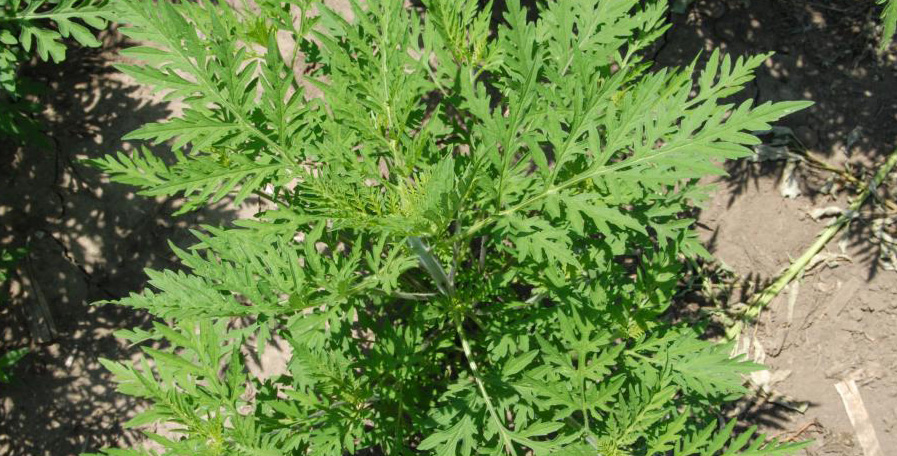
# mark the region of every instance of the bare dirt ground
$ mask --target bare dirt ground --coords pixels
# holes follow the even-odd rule
[[[0,386],[0,456],[64,456],[137,441],[140,435],[121,426],[138,404],[116,392],[98,357],[124,359],[135,353],[112,335],[112,331],[145,323],[146,316],[111,307],[92,307],[87,304],[140,290],[145,285],[144,267],[176,267],[166,243],[189,244],[188,228],[202,223],[221,224],[236,217],[235,209],[223,206],[174,219],[177,200],[152,200],[134,195],[130,188],[111,184],[80,161],[133,147],[119,138],[144,123],[171,116],[178,108],[112,69],[118,43],[112,38],[103,51],[76,51],[63,66],[37,65],[27,70],[31,77],[51,86],[41,100],[55,147],[46,149],[0,146],[0,247],[28,245],[31,255],[19,270],[11,305],[0,306],[0,351],[30,343],[24,307],[35,302],[35,287],[44,295],[57,330],[51,341],[34,345],[32,353],[16,368],[16,384]],[[812,99],[817,105],[784,121],[808,150],[833,165],[860,170],[875,167],[897,144],[897,58],[876,56],[870,45],[875,11],[863,1],[700,0],[684,14],[672,14],[674,25],[657,48],[657,66],[688,64],[697,52],[719,48],[734,55],[776,51],[746,95],[758,100]],[[845,243],[847,260],[818,268],[803,278],[792,308],[783,293],[747,332],[755,336],[779,382],[770,385],[777,392],[809,405],[802,413],[771,402],[750,407],[741,416],[784,438],[815,438],[806,456],[853,456],[862,454],[834,384],[846,377],[855,377],[886,455],[897,446],[897,274],[879,267],[878,248],[870,239],[867,218],[854,222]],[[788,200],[779,193],[784,162],[742,163],[730,165],[731,176],[718,182],[718,189],[700,216],[700,227],[710,249],[740,279],[730,301],[736,301],[757,283],[766,283],[810,245],[826,221],[814,221],[807,213],[817,207],[845,206],[849,190],[831,196],[821,192],[828,176],[800,166],[794,176],[803,195]],[[835,241],[826,251],[842,253]]]
[[[216,208],[179,218],[171,217],[178,204],[177,199],[144,199],[125,186],[112,184],[82,161],[132,147],[119,138],[146,122],[163,119],[177,111],[177,106],[163,102],[160,97],[112,68],[117,42],[100,51],[72,50],[64,65],[40,65],[27,69],[27,76],[48,86],[49,90],[41,99],[52,146],[48,149],[0,144],[0,247],[26,247],[31,254],[21,263],[10,286],[11,302],[0,307],[0,352],[34,342],[32,351],[17,368],[13,385],[0,385],[0,454],[11,456],[72,455],[110,445],[128,444],[139,438],[139,433],[121,428],[136,404],[133,400],[115,393],[109,376],[97,358],[123,359],[135,352],[113,336],[113,331],[145,323],[146,316],[114,307],[89,306],[92,302],[124,296],[145,286],[144,267],[175,268],[167,241],[182,245],[191,243],[187,228],[203,223],[218,224],[234,218],[232,209]],[[47,342],[32,341],[27,306],[37,306],[39,292],[47,303],[56,332]]]
[[[861,2],[843,1],[826,2],[758,0],[749,1],[697,1],[687,15],[674,15],[674,24],[657,56],[657,65],[682,64],[699,51],[719,48],[735,55],[775,51],[746,93],[758,102],[797,99],[814,100],[815,106],[787,119],[780,124],[789,127],[810,153],[837,167],[872,168],[897,147],[897,63],[893,53],[878,58],[870,46],[869,35],[875,11]],[[787,292],[778,297],[746,335],[754,334],[775,377],[785,379],[771,386],[774,391],[809,404],[803,414],[781,405],[757,404],[755,412],[741,415],[765,427],[773,435],[816,439],[806,454],[814,456],[850,456],[863,454],[834,384],[846,378],[855,378],[885,454],[894,454],[897,444],[897,273],[880,268],[878,250],[869,233],[869,216],[855,220],[843,241],[847,260],[814,269],[800,281],[796,299],[790,307]],[[720,180],[712,201],[700,214],[700,227],[711,251],[742,280],[745,290],[755,283],[767,283],[811,245],[828,220],[816,221],[808,214],[814,209],[832,206],[846,207],[849,191],[832,196],[821,192],[830,173],[816,173],[800,166],[794,176],[803,195],[787,200],[780,192],[785,162],[753,164],[746,161],[729,165],[730,177]],[[824,251],[841,255],[838,236]],[[897,193],[897,179],[890,178],[891,195]],[[733,293],[736,302],[746,290]]]

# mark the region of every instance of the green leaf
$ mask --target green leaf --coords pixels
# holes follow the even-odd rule
[[[418,450],[435,450],[435,454],[439,456],[450,456],[459,455],[470,456],[475,445],[475,441],[474,434],[477,432],[472,421],[469,417],[465,416],[449,428],[441,431],[435,432],[424,439],[418,446]]]
[[[693,209],[708,197],[704,177],[721,174],[723,161],[749,155],[760,131],[808,102],[722,104],[749,83],[768,55],[730,57],[714,51],[705,67],[657,69],[645,51],[666,29],[666,1],[580,0],[541,2],[530,9],[517,0],[504,1],[500,19],[477,0],[427,0],[421,9],[390,0],[350,1],[341,12],[308,0],[257,0],[250,8],[226,3],[131,0],[112,3],[109,18],[123,23],[122,32],[136,43],[119,69],[183,107],[171,119],[144,125],[125,137],[134,150],[90,161],[115,181],[136,187],[140,195],[171,198],[180,213],[259,197],[237,220],[210,227],[206,210],[180,220],[197,239],[193,246],[170,245],[178,265],[149,272],[146,290],[113,302],[144,311],[158,320],[152,327],[119,333],[135,344],[148,345],[137,364],[106,363],[124,393],[144,398],[152,405],[129,424],[175,428],[177,439],[148,434],[169,455],[354,455],[366,453],[452,455],[642,454],[646,452],[709,456],[789,452],[800,446],[767,442],[753,434],[707,426],[720,408],[743,393],[741,376],[759,366],[729,357],[729,347],[702,340],[688,322],[661,318],[674,299],[683,263],[706,251],[694,230]],[[57,31],[90,42],[84,33],[91,21],[56,16]],[[77,4],[64,0],[27,11],[33,17]]]
[[[535,358],[539,354],[539,350],[533,350],[517,356],[505,363],[502,369],[502,377],[510,377],[525,369]]]
[[[0,30],[0,43],[8,45],[14,45],[18,44],[18,42],[14,35],[8,30]]]
[[[9,371],[13,366],[20,361],[28,354],[29,350],[25,347],[20,349],[10,350],[0,356],[0,383],[8,383],[13,379]]]
[[[878,0],[879,4],[884,5],[881,16],[883,27],[881,41],[879,47],[882,50],[886,49],[890,44],[894,37],[897,30],[897,0]]]

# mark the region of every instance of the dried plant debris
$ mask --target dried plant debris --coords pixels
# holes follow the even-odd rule
[[[798,173],[798,162],[794,161],[788,161],[782,173],[781,184],[780,182],[779,189],[780,193],[784,198],[793,199],[802,195]]]
[[[834,217],[841,215],[844,211],[844,209],[840,207],[836,206],[828,206],[828,207],[813,209],[809,214],[813,220],[818,221],[823,218]]]
[[[852,378],[838,383],[834,385],[841,398],[851,423],[855,430],[857,439],[862,449],[865,456],[885,456],[873,426],[869,415],[861,396],[856,383]]]
[[[883,269],[891,271],[897,271],[897,236],[894,232],[897,225],[897,217],[892,217],[888,218],[880,218],[873,221],[872,226],[872,234],[879,246],[879,263]]]

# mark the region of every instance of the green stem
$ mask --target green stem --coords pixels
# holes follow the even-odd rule
[[[8,16],[0,16],[0,22],[12,22],[38,20],[49,20],[58,21],[58,19],[66,19],[99,16],[109,12],[106,9],[98,8],[89,9],[81,8],[76,11],[53,13],[52,12],[31,14],[26,14],[19,16],[14,15]]]
[[[580,389],[580,406],[583,417],[583,424],[587,436],[591,433],[590,426],[590,422],[586,400],[586,377],[584,372],[586,361],[586,355],[585,350],[579,349],[577,354],[579,359],[578,360],[577,371]]]
[[[472,352],[464,331],[459,317],[455,316],[453,319],[457,332],[461,341],[462,347],[480,393],[485,402],[486,406],[491,418],[496,424],[504,446],[508,454],[513,456],[517,456],[517,454],[507,428],[504,425],[493,405],[491,398],[486,391],[485,386],[480,377],[478,368],[473,358]]]
[[[396,290],[386,294],[394,298],[406,300],[419,301],[429,301],[433,298],[437,296],[435,293],[421,293],[405,292]],[[379,292],[383,290],[375,290]]]
[[[770,285],[752,299],[743,317],[747,319],[756,318],[765,307],[791,282],[800,275],[811,261],[843,228],[847,226],[865,202],[875,191],[897,164],[897,151],[896,149],[879,169],[871,181],[843,214],[819,234],[816,241],[796,260]],[[740,324],[736,326],[730,335],[730,338],[740,333]]]
[[[252,193],[260,198],[265,200],[273,204],[278,205],[283,208],[288,208],[291,206],[284,201],[278,198],[273,195],[269,195],[263,191],[259,190],[254,190]]]
[[[448,98],[450,95],[448,92],[438,79],[437,75],[433,71],[429,63],[428,58],[430,54],[428,53],[422,56],[420,61],[421,65],[425,68],[428,74],[432,81],[436,86],[438,90],[442,93],[444,97]]]
[[[416,236],[411,236],[407,241],[412,250],[418,257],[421,264],[434,281],[437,287],[442,294],[449,296],[454,296],[455,292],[454,285],[446,273],[440,262],[424,244],[421,238]]]

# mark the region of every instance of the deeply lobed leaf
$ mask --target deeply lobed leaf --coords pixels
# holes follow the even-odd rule
[[[193,250],[174,250],[188,271],[150,271],[150,290],[118,301],[170,321],[148,330],[124,333],[136,342],[165,339],[171,348],[145,352],[153,362],[136,368],[109,363],[125,392],[149,398],[156,405],[134,423],[173,422],[182,440],[152,436],[170,454],[334,455],[353,454],[628,454],[784,454],[800,447],[714,427],[713,408],[743,393],[741,375],[759,367],[727,356],[730,351],[663,317],[674,293],[682,256],[707,255],[694,234],[688,212],[706,196],[697,179],[720,171],[720,162],[747,155],[755,133],[808,103],[732,104],[720,102],[742,88],[767,56],[733,59],[714,52],[695,80],[696,67],[650,71],[641,54],[666,28],[664,2],[577,0],[547,2],[534,17],[516,0],[509,0],[499,22],[474,1],[427,0],[421,12],[392,1],[351,2],[351,19],[311,2],[263,1],[248,9],[208,4],[131,0],[116,4],[116,17],[129,24],[126,34],[145,43],[128,53],[141,61],[121,69],[187,104],[182,116],[135,131],[129,139],[167,142],[174,151],[172,164],[144,150],[95,162],[116,180],[138,186],[145,195],[186,195],[185,211],[230,197],[238,204],[253,196],[267,201],[259,216],[230,229],[204,227]],[[262,352],[272,343],[288,347],[282,374],[248,377],[244,352]],[[293,73],[301,56],[306,70]]]

